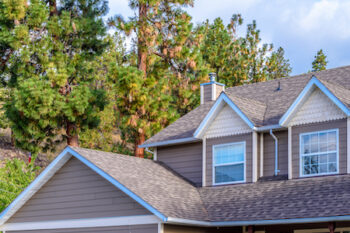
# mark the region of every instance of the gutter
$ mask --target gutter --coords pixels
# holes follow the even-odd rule
[[[344,216],[332,216],[328,217],[306,218],[283,219],[269,220],[264,220],[242,221],[236,221],[216,222],[202,221],[182,219],[178,218],[174,218],[168,217],[165,222],[177,225],[188,225],[192,226],[211,227],[225,227],[234,226],[263,225],[291,224],[312,223],[330,222],[337,221],[350,221],[350,215]]]
[[[270,130],[270,134],[273,138],[275,141],[275,174],[274,172],[275,176],[277,176],[280,171],[278,168],[278,138],[273,134],[273,130],[271,128]]]

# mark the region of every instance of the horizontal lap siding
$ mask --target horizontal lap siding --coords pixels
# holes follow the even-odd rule
[[[252,182],[252,133],[238,135],[222,137],[207,139],[206,142],[206,175],[207,186],[213,185],[212,176],[212,156],[213,158],[212,149],[213,145],[225,144],[226,143],[241,142],[245,141],[246,143],[246,182]]]
[[[338,120],[321,123],[317,123],[305,125],[296,126],[292,127],[292,150],[293,158],[292,156],[293,162],[292,160],[293,168],[293,178],[299,178],[299,168],[300,164],[299,155],[300,151],[299,150],[299,134],[303,133],[333,129],[339,129],[339,173],[342,174],[347,172],[347,166],[346,168],[347,162],[347,119]]]
[[[264,176],[273,176],[275,172],[275,141],[269,133],[265,133],[263,137],[264,137],[264,162],[263,164],[264,170],[263,172]],[[280,171],[279,175],[284,175],[288,174],[288,131],[277,131],[272,133],[278,138],[278,168]]]
[[[165,147],[157,147],[157,160],[162,162],[182,176],[199,186],[201,186],[202,182],[202,145],[201,141],[196,143],[184,144],[180,145]]]
[[[158,231],[158,226],[157,224],[153,224],[151,225],[143,225],[127,226],[109,227],[87,228],[62,229],[44,230],[19,231],[8,231],[6,232],[17,233],[157,233]]]
[[[205,85],[203,86],[204,90],[204,101],[205,103],[211,101],[212,101],[212,85]]]
[[[99,175],[76,159],[72,158],[65,164],[63,168],[56,173],[47,184],[45,184],[8,222],[18,222],[41,221],[58,220],[69,219],[87,218],[110,217],[123,216],[144,215],[151,213]]]
[[[242,228],[240,227],[227,227],[215,228],[195,227],[185,226],[169,225],[165,225],[164,228],[164,233],[242,233]]]

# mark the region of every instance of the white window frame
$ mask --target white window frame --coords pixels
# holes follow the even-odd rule
[[[218,144],[212,146],[212,184],[215,185],[221,185],[232,184],[245,183],[246,181],[246,143],[245,141],[241,141],[239,142],[234,142],[230,143]],[[243,154],[244,152],[243,165],[243,180],[241,181],[224,182],[218,183],[215,182],[215,167],[220,166],[224,166],[231,165],[240,164],[243,162],[226,163],[228,164],[215,165],[215,148],[223,146],[236,145],[238,144],[243,144],[243,150],[244,148]]]
[[[299,176],[302,177],[303,177],[324,176],[336,174],[339,174],[339,129],[337,128],[335,129],[331,129],[319,131],[315,131],[302,133],[299,135]],[[324,133],[333,132],[335,131],[336,133],[336,144],[337,142],[336,149],[336,161],[337,165],[336,167],[337,171],[335,172],[324,173],[310,174],[303,174],[303,167],[302,158],[304,154],[302,152],[302,137],[306,135],[314,134],[319,133]],[[327,152],[323,152],[313,153],[307,154],[307,156],[318,155],[322,154],[326,154],[330,153],[328,150]]]

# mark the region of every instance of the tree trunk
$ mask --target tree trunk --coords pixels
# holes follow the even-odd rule
[[[57,7],[57,5],[56,0],[49,0],[50,14],[50,16],[53,16],[58,14]]]
[[[144,3],[139,3],[139,22],[138,47],[138,69],[144,73],[144,77],[146,80],[147,76],[147,58],[148,54],[147,47],[147,37],[146,33],[147,27],[147,5]],[[144,156],[144,148],[139,148],[138,146],[142,144],[145,140],[145,136],[144,133],[139,133],[137,139],[136,137],[134,156],[143,158]]]
[[[67,125],[66,133],[67,135],[67,143],[69,146],[78,147],[79,147],[79,142],[78,135],[76,131],[76,125],[74,123],[68,122]]]
[[[139,148],[138,146],[144,143],[145,139],[145,137],[144,133],[142,133],[138,135],[138,138],[135,144],[135,150],[134,155],[137,157],[143,158],[144,156],[144,148]]]

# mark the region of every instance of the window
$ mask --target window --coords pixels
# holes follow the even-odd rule
[[[213,184],[225,184],[243,182],[245,181],[245,142],[237,142],[239,143],[234,143],[218,145],[213,146]]]
[[[300,137],[300,176],[308,176],[328,174],[333,174],[338,173],[338,131],[337,129],[331,130],[316,132],[301,134]]]

